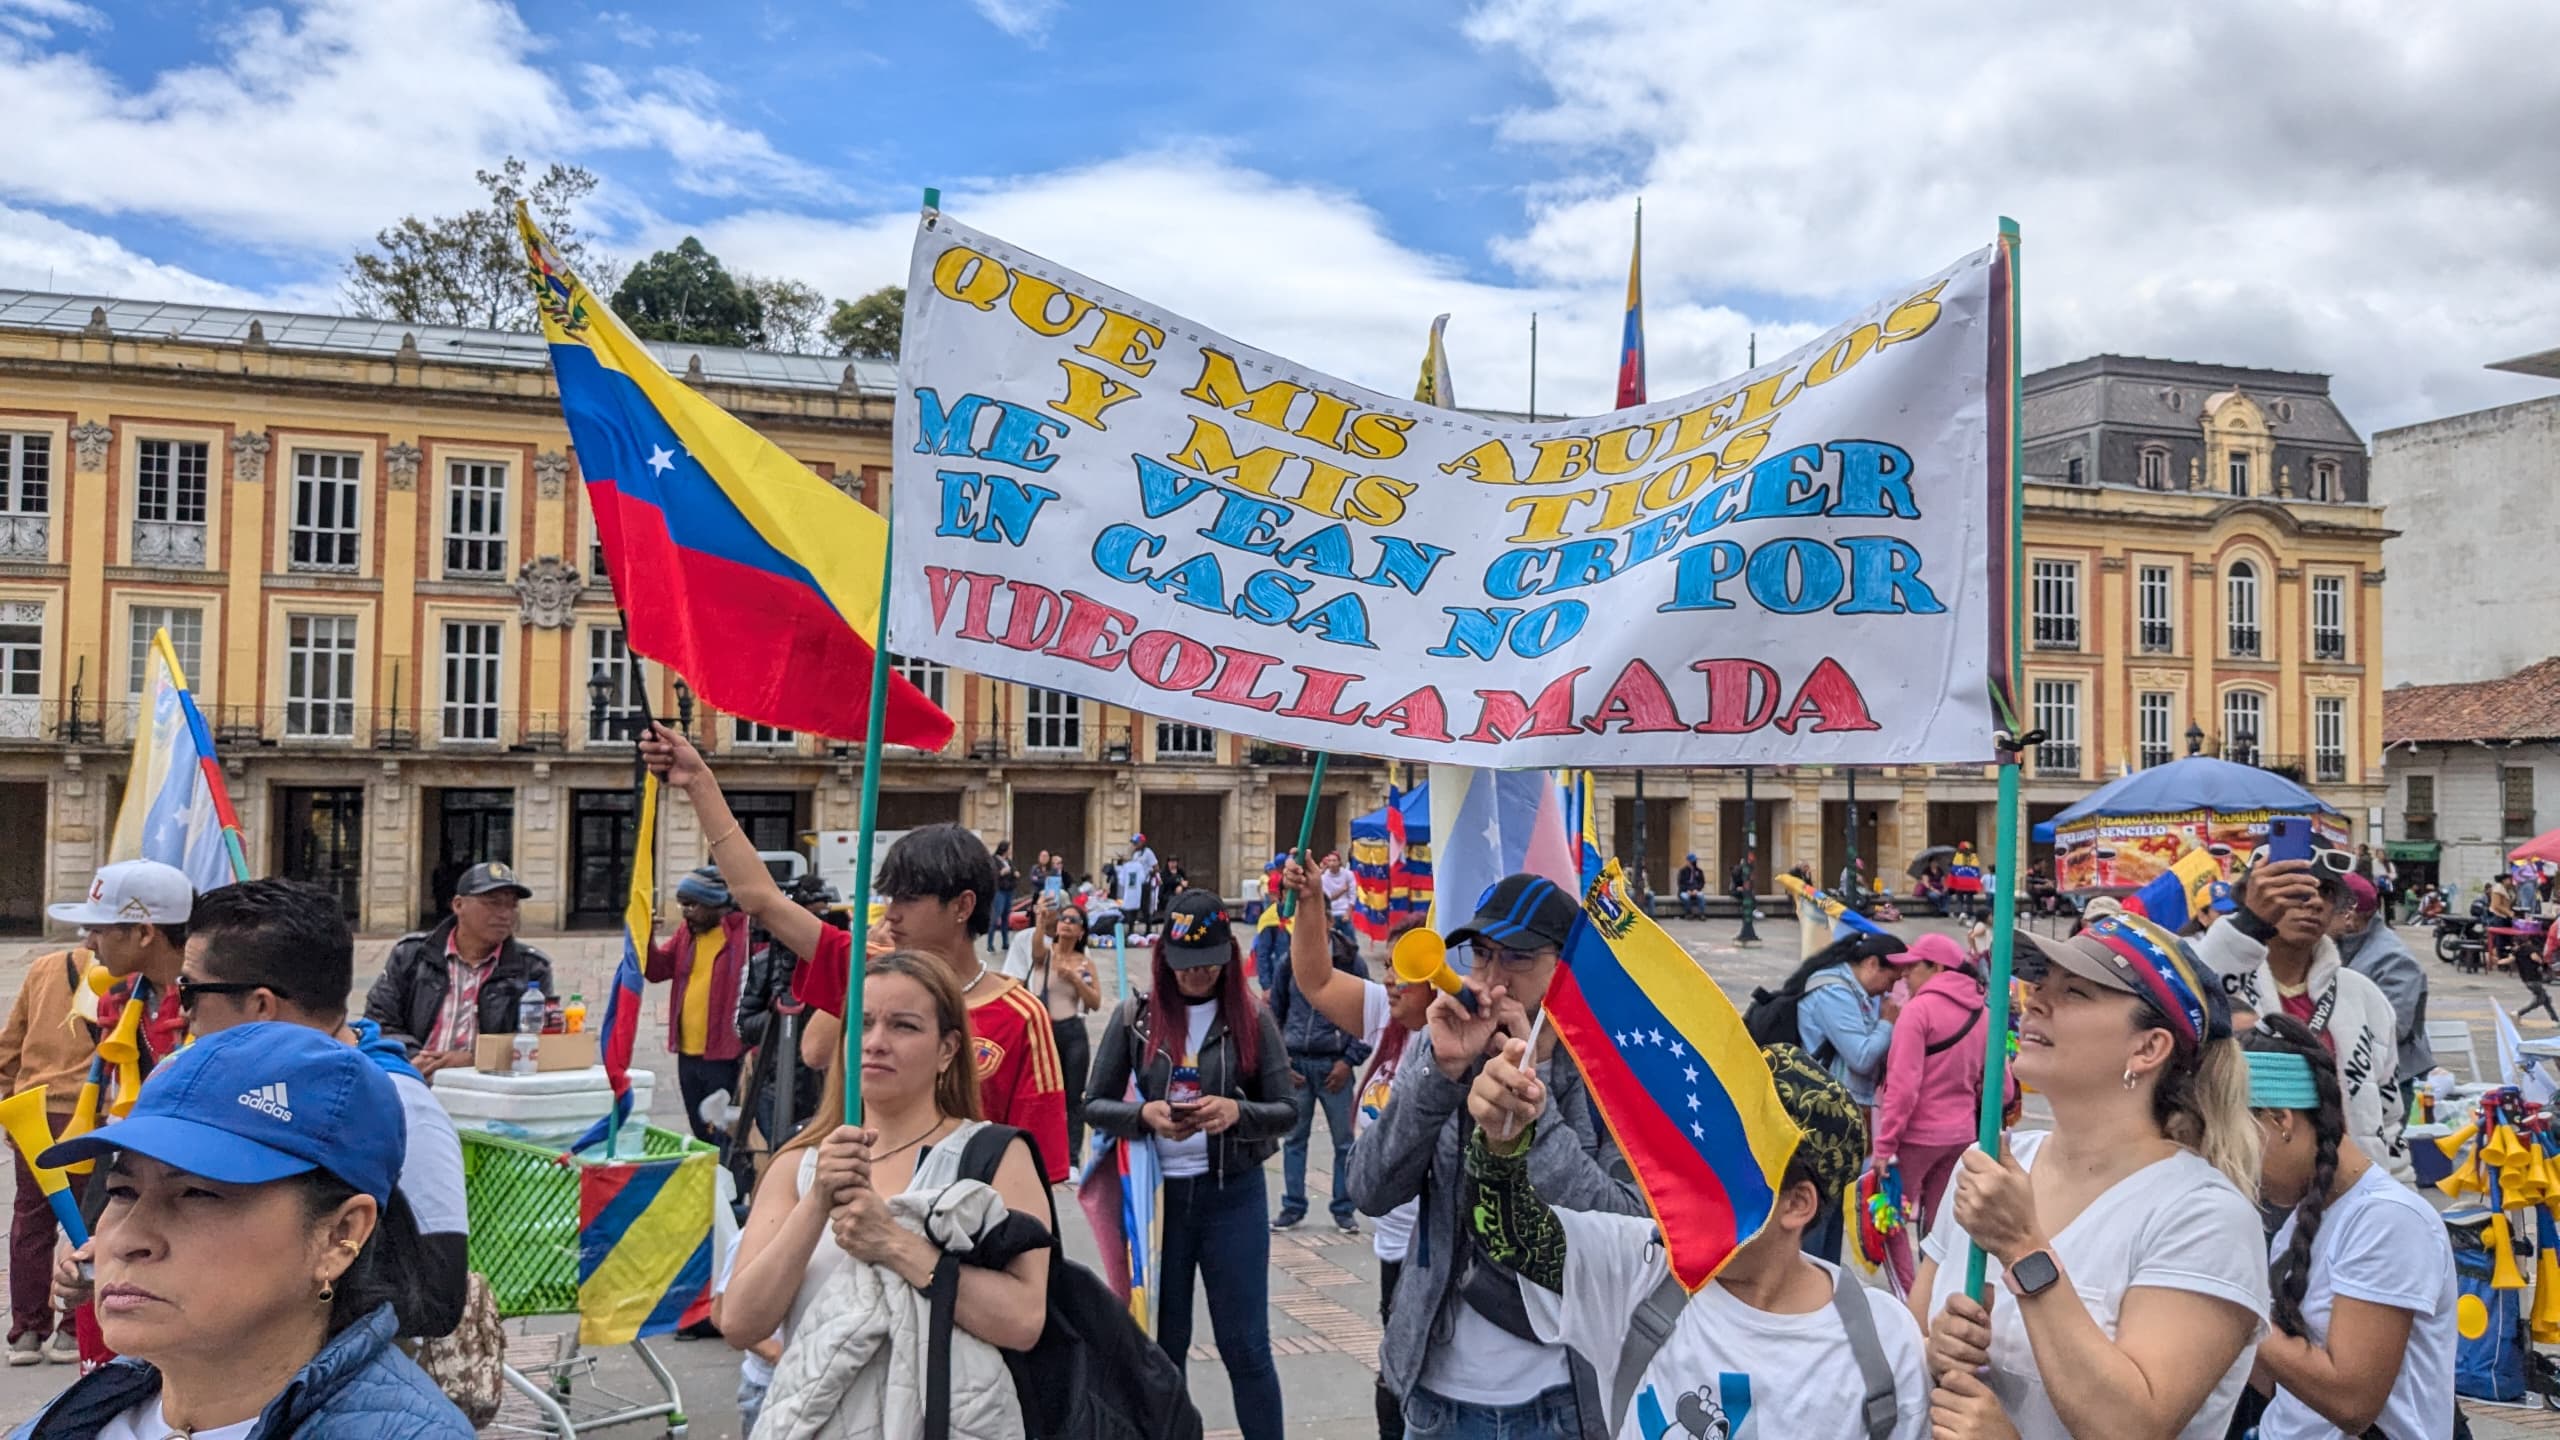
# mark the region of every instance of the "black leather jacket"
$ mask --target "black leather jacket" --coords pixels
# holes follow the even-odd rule
[[[1209,1173],[1221,1177],[1261,1167],[1296,1124],[1296,1102],[1280,1031],[1267,1007],[1252,1006],[1259,1034],[1254,1071],[1238,1074],[1236,1048],[1229,1043],[1228,1017],[1221,1013],[1208,1032],[1197,1060],[1203,1096],[1225,1096],[1239,1102],[1239,1120],[1228,1132],[1208,1137]],[[1094,1060],[1085,1105],[1085,1120],[1098,1130],[1128,1139],[1149,1133],[1140,1113],[1145,1102],[1164,1098],[1173,1062],[1160,1054],[1137,1071],[1139,1100],[1126,1099],[1134,1061],[1145,1052],[1145,996],[1121,1005],[1103,1032]]]
[[[399,1040],[414,1057],[434,1028],[447,996],[446,947],[456,921],[451,916],[433,929],[404,936],[391,947],[382,972],[368,992],[363,1013],[378,1024],[386,1038]],[[481,1034],[513,1034],[517,1027],[518,1007],[528,983],[538,984],[547,997],[556,994],[552,963],[545,953],[512,937],[501,947],[493,970],[478,995],[478,1029]]]

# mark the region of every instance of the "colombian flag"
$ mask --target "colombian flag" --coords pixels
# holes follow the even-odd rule
[[[581,1166],[579,1173],[579,1339],[585,1345],[616,1345],[682,1328],[710,1316],[716,1155],[706,1149],[677,1158]]]
[[[1646,404],[1646,381],[1641,282],[1641,207],[1639,202],[1636,219],[1636,232],[1631,257],[1615,408],[1625,409]]]
[[[632,650],[674,668],[712,706],[742,718],[846,740],[863,739],[888,544],[886,520],[666,373],[640,341],[566,269],[520,206],[517,219],[562,402]],[[884,740],[934,751],[948,742],[953,721],[901,676],[891,673]]]
[[[1613,860],[1584,894],[1584,922],[1576,927],[1545,1000],[1546,1014],[1584,1077],[1658,1224],[1672,1271],[1693,1294],[1765,1223],[1801,1133],[1783,1109],[1770,1071],[1736,1010],[1701,966],[1625,898],[1621,870]]]

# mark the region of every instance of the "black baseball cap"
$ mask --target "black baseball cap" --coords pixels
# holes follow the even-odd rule
[[[1517,950],[1563,949],[1582,913],[1580,905],[1561,887],[1542,876],[1524,873],[1506,876],[1485,893],[1474,916],[1467,925],[1445,936],[1450,945],[1480,941]]]
[[[1162,945],[1167,962],[1175,969],[1198,968],[1235,961],[1235,944],[1229,917],[1217,895],[1196,887],[1180,891],[1169,907]]]
[[[532,899],[533,891],[522,883],[510,866],[502,862],[485,862],[473,866],[461,876],[454,893],[459,896],[475,896],[501,892],[511,892],[520,899]]]

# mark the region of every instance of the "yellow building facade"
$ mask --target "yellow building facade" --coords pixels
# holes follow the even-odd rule
[[[78,895],[103,857],[126,772],[145,647],[166,627],[214,733],[255,869],[331,885],[366,931],[401,931],[437,911],[463,865],[507,858],[535,889],[530,928],[615,924],[629,850],[632,668],[538,337],[305,316],[0,291],[0,834],[0,924],[32,928],[46,901]],[[895,750],[884,768],[881,824],[894,830],[945,819],[1065,855],[1076,874],[1098,871],[1138,831],[1200,881],[1239,891],[1304,811],[1307,756],[909,661],[904,671],[952,711],[959,733],[942,754]],[[868,362],[662,346],[667,366],[868,505],[886,501],[893,374]],[[855,825],[859,751],[703,712],[692,723],[760,847],[791,850],[806,833]],[[1317,820],[1321,843],[1342,844],[1350,818],[1384,794],[1384,766],[1337,763]],[[668,818],[670,869],[697,863],[700,837],[680,802]],[[647,703],[662,718],[678,714],[675,677],[642,665]]]

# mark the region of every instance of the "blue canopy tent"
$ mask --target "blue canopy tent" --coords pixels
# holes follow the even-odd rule
[[[1427,913],[1433,893],[1430,839],[1429,784],[1401,792],[1391,791],[1388,805],[1352,821],[1349,863],[1355,877],[1354,928],[1371,940],[1384,941],[1402,915]]]
[[[2343,814],[2304,787],[2272,771],[2207,756],[2192,756],[2120,778],[2096,791],[2033,832],[2039,842],[2060,845],[2056,881],[2066,891],[2106,890],[2140,884],[2173,860],[2182,847],[2208,847],[2227,864],[2256,846],[2270,815],[2310,816],[2316,829],[2338,844],[2347,836]]]
[[[2047,822],[2054,832],[2074,827],[2080,821],[2107,817],[2171,814],[2200,810],[2218,813],[2267,812],[2321,815],[2343,818],[2341,813],[2305,788],[2269,770],[2201,755],[2135,772],[2106,785]],[[2051,835],[2037,836],[2050,843]]]

